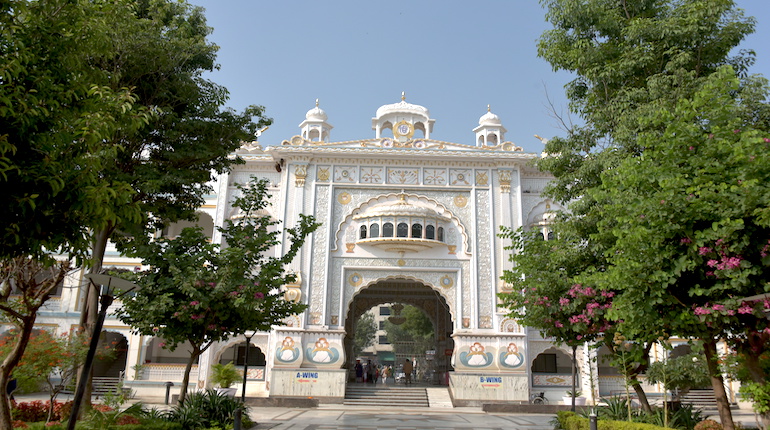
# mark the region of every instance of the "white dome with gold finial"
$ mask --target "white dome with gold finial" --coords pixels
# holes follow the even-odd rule
[[[479,118],[479,125],[485,125],[500,126],[501,122],[500,118],[495,114],[491,112],[489,104],[487,107],[487,112]]]
[[[324,121],[328,120],[328,117],[324,110],[319,107],[319,101],[320,100],[316,99],[316,103],[314,108],[310,109],[306,114],[306,120],[315,120]]]

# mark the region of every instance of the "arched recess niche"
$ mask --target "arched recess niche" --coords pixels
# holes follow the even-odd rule
[[[335,240],[331,251],[334,252],[345,247],[340,244],[344,241],[344,233],[349,227],[357,222],[352,218],[358,214],[362,214],[377,206],[387,204],[393,204],[398,203],[402,195],[405,196],[409,204],[428,208],[440,214],[445,215],[449,218],[452,225],[457,229],[462,241],[462,249],[466,254],[470,254],[470,244],[468,232],[458,217],[442,204],[434,200],[424,196],[402,192],[394,192],[382,195],[371,199],[350,211],[340,223],[335,233]]]

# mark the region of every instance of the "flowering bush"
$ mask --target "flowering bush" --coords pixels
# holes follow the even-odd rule
[[[723,429],[722,425],[714,420],[708,419],[702,421],[695,425],[694,430],[723,430]]]

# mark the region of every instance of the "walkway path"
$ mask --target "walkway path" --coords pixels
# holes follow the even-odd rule
[[[549,430],[553,429],[553,425],[549,423],[555,416],[548,414],[496,414],[484,413],[478,408],[470,408],[403,410],[394,409],[386,410],[376,410],[369,408],[347,407],[323,405],[316,409],[264,408],[252,408],[250,416],[260,424],[255,429],[294,430],[361,430],[464,429],[489,430],[516,429]]]

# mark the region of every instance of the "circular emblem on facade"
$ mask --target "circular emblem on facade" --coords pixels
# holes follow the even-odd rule
[[[337,201],[341,204],[343,205],[347,205],[351,201],[351,197],[349,193],[345,192],[343,192],[338,195]]]
[[[405,260],[401,259],[400,258],[397,262],[397,265],[400,266],[404,266],[406,264]]]
[[[466,197],[462,195],[459,195],[454,198],[454,202],[456,206],[462,208],[466,206],[468,201]]]
[[[411,138],[414,133],[414,129],[412,124],[405,121],[400,121],[394,125],[393,130],[394,135],[398,138],[404,137],[407,138]]]
[[[454,285],[454,281],[453,280],[450,276],[446,275],[441,278],[440,278],[439,282],[442,287],[446,289],[450,288]]]
[[[304,143],[304,139],[300,136],[294,136],[291,141],[292,145],[299,146],[297,145],[301,145]]]
[[[354,273],[349,276],[348,280],[349,284],[355,287],[359,286],[362,282],[363,278],[362,277],[359,273]]]

